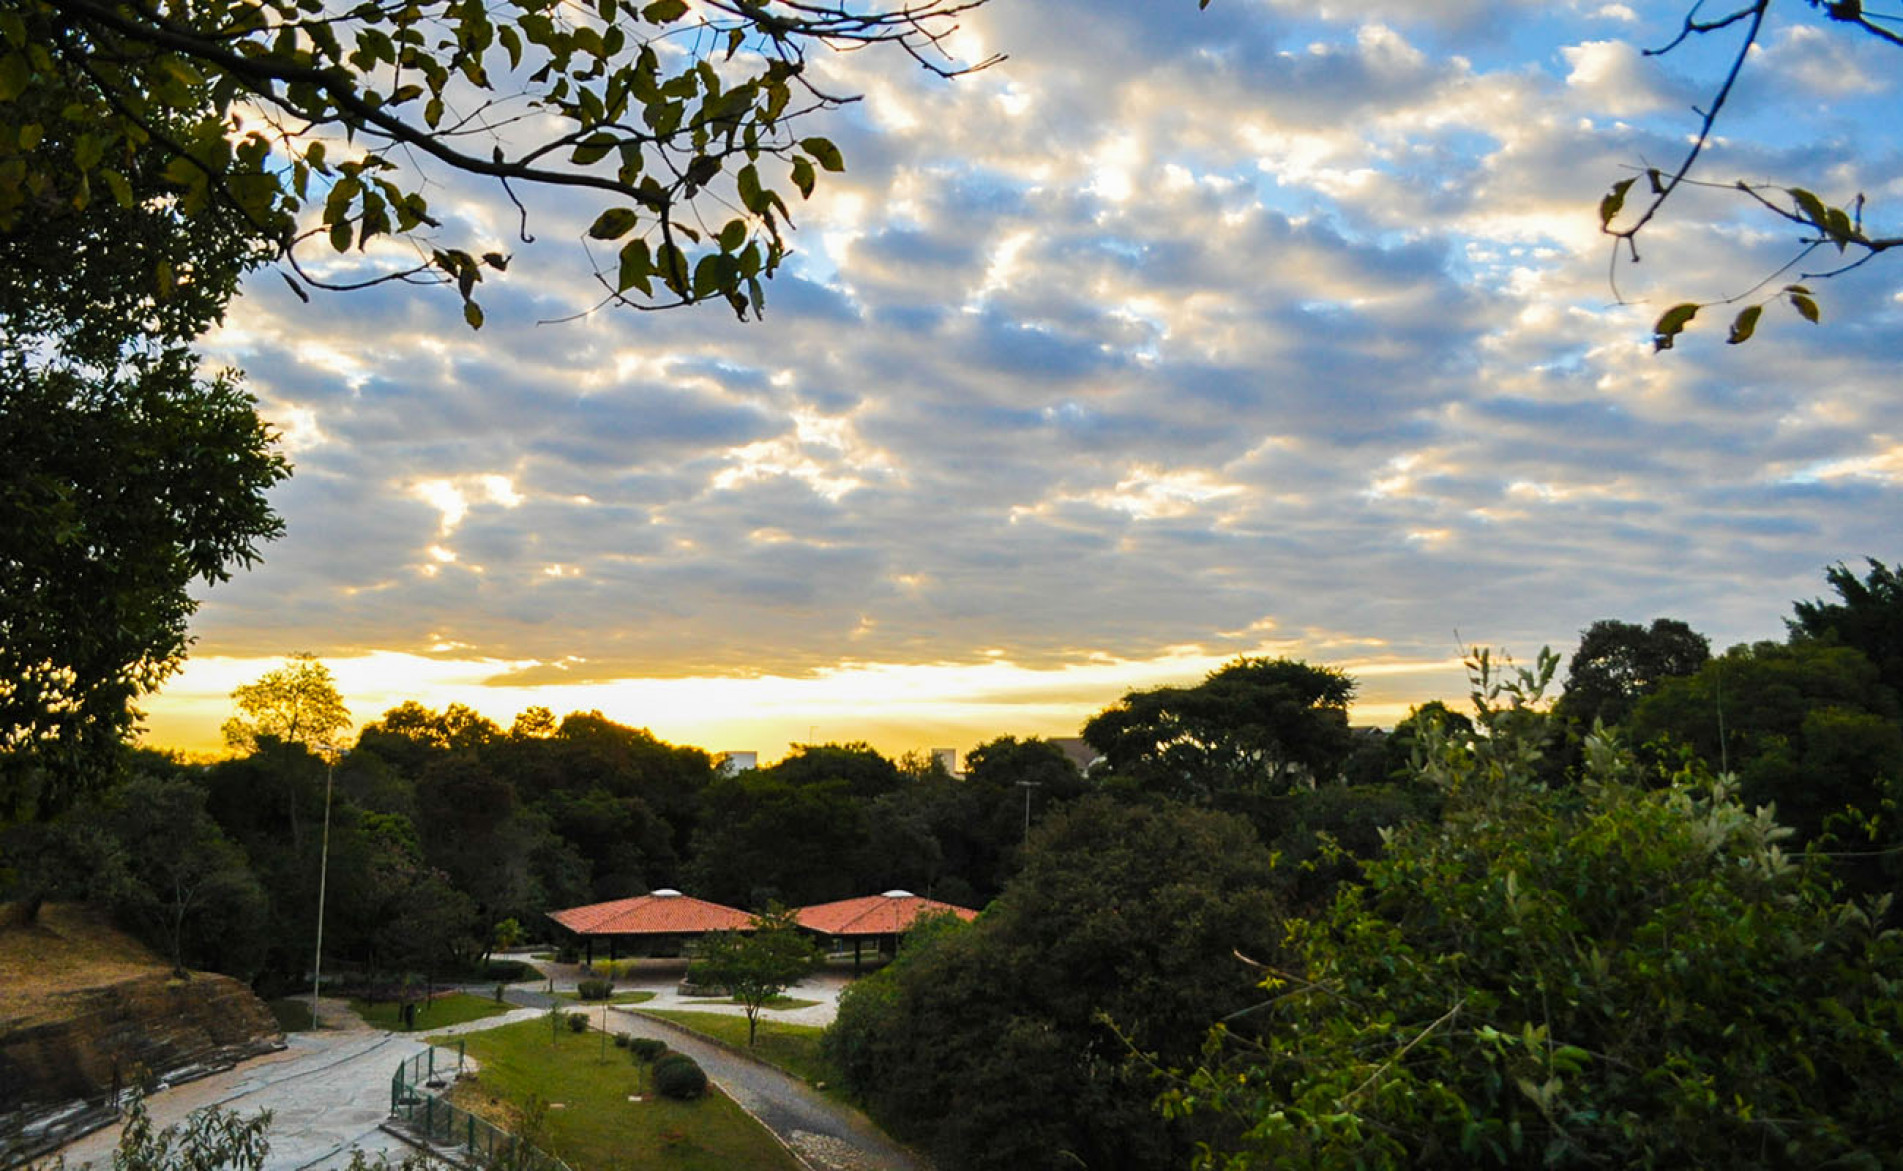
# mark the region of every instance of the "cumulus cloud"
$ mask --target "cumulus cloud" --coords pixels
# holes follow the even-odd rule
[[[1789,241],[1721,194],[1691,198],[1655,226],[1615,305],[1594,205],[1611,180],[1683,149],[1686,97],[1707,80],[1637,56],[1666,18],[1599,3],[1215,4],[1206,13],[1138,0],[996,0],[969,19],[974,44],[1013,53],[1004,66],[949,84],[866,53],[816,62],[827,83],[869,98],[831,128],[850,169],[796,213],[798,257],[768,289],[768,320],[743,327],[719,311],[567,318],[591,304],[579,206],[533,206],[548,246],[522,247],[479,335],[463,329],[453,299],[391,289],[300,304],[259,280],[216,340],[287,434],[299,471],[275,498],[291,529],[261,568],[211,592],[196,628],[202,654],[401,652],[499,662],[510,685],[730,673],[819,677],[845,663],[1011,663],[1026,669],[1273,650],[1406,672],[1408,663],[1445,664],[1457,638],[1535,650],[1604,616],[1678,615],[1725,639],[1776,634],[1778,614],[1838,557],[1895,556],[1894,277],[1871,269],[1826,291],[1827,330],[1768,313],[1759,344],[1728,352],[1704,331],[1669,358],[1649,355],[1645,328],[1667,296],[1731,296],[1782,264]],[[1747,109],[1744,135],[1715,149],[1716,165],[1880,172],[1884,148],[1762,123]],[[1808,31],[1793,30],[1764,54],[1778,85],[1815,103],[1876,100]],[[465,185],[473,223],[509,224],[496,193]]]

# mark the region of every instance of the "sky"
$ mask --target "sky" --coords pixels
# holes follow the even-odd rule
[[[779,757],[792,742],[865,740],[890,753],[1027,735],[1069,735],[1128,689],[1195,680],[1238,655],[1284,655],[1345,669],[1360,682],[1355,721],[1386,726],[1425,699],[1464,697],[1463,647],[1567,653],[1595,619],[1683,618],[1721,647],[1781,635],[1792,600],[1822,594],[1825,565],[1898,558],[1903,441],[1896,424],[1903,266],[1884,259],[1816,288],[1823,325],[1773,304],[1750,345],[1730,347],[1708,314],[1667,354],[1651,353],[1650,325],[1669,304],[1744,293],[1791,257],[1793,237],[1725,192],[1691,192],[1650,227],[1613,293],[1597,201],[1634,167],[1675,162],[1722,72],[1721,44],[1644,57],[1676,32],[1686,5],[1516,0],[1125,0],[993,0],[965,18],[955,49],[1005,63],[949,82],[878,51],[816,59],[825,86],[866,99],[815,127],[843,149],[848,169],[796,208],[795,259],[768,285],[766,320],[741,324],[722,305],[663,313],[597,312],[584,233],[599,206],[545,198],[531,204],[534,245],[514,239],[515,215],[500,190],[439,174],[430,198],[457,231],[513,254],[473,333],[452,294],[397,285],[298,302],[274,273],[258,274],[203,349],[242,370],[297,470],[271,497],[288,527],[258,567],[202,594],[191,660],[145,707],[149,744],[211,749],[235,688],[301,651],[328,662],[360,724],[404,700],[472,706],[504,724],[525,706],[595,710],[678,743]],[[1698,175],[1802,183],[1835,204],[1866,193],[1872,226],[1896,225],[1903,173],[1893,114],[1903,56],[1780,4]]]

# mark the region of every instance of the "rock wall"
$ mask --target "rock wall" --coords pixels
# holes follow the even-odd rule
[[[100,986],[52,993],[26,1014],[0,1020],[0,1168],[19,1165],[113,1120],[117,1094],[140,1086],[152,1090],[197,1078],[286,1045],[275,1019],[246,985],[227,977],[199,972],[183,982],[155,972]]]

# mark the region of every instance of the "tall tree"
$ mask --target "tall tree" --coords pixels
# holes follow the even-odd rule
[[[249,398],[229,379],[202,380],[184,350],[136,356],[106,373],[38,362],[32,340],[15,337],[0,355],[0,449],[8,454],[0,473],[0,821],[57,813],[110,776],[117,748],[137,720],[134,704],[176,670],[185,654],[194,583],[217,583],[257,559],[259,546],[283,528],[264,496],[289,471]]]
[[[1580,644],[1570,660],[1563,693],[1555,709],[1588,730],[1596,719],[1612,726],[1624,722],[1638,701],[1651,693],[1667,678],[1692,674],[1710,658],[1709,641],[1681,620],[1658,617],[1647,627],[1612,619],[1597,620],[1581,634]]]
[[[1356,683],[1342,672],[1289,659],[1242,658],[1214,672],[1194,687],[1165,687],[1131,693],[1086,724],[1083,736],[1104,756],[1111,783],[1181,799],[1209,801],[1220,795],[1277,796],[1295,786],[1333,780],[1353,747],[1347,723],[1347,708]]]
[[[311,654],[293,654],[281,668],[271,670],[257,680],[234,689],[231,695],[241,714],[223,724],[222,732],[227,743],[238,749],[254,749],[266,737],[287,744],[295,744],[327,754],[337,746],[337,737],[350,726],[351,718],[329,668]]]
[[[1833,641],[1860,651],[1877,667],[1882,683],[1898,696],[1903,698],[1903,564],[1888,566],[1873,558],[1866,559],[1870,571],[1860,580],[1843,562],[1825,569],[1826,579],[1839,598],[1834,602],[1818,599],[1794,603],[1795,617],[1787,622],[1793,637]]]
[[[1209,1024],[1250,1004],[1252,974],[1236,954],[1271,955],[1280,935],[1271,856],[1242,818],[1166,802],[1151,807],[1086,796],[1053,814],[1034,835],[1025,866],[986,913],[969,927],[938,923],[910,933],[894,964],[849,988],[824,1042],[848,1086],[865,1098],[877,1118],[928,1149],[940,1165],[967,1169],[1156,1168],[1186,1163],[1197,1135],[1161,1120],[1151,1106],[1155,1085],[1137,1053],[1189,1061]]]

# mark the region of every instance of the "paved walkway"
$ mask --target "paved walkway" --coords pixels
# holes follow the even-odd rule
[[[266,1108],[273,1114],[266,1171],[332,1171],[348,1166],[353,1150],[399,1158],[412,1149],[379,1128],[389,1111],[390,1081],[398,1063],[425,1050],[424,1034],[387,1033],[368,1027],[342,1001],[321,1001],[322,1032],[290,1034],[286,1051],[259,1057],[228,1071],[163,1091],[147,1101],[148,1113],[159,1128],[182,1120],[192,1111],[216,1105],[248,1116]],[[661,1039],[700,1062],[712,1081],[818,1171],[929,1171],[929,1165],[893,1142],[861,1114],[789,1076],[672,1025],[617,1007],[609,1016],[610,1031]],[[579,1003],[549,997],[547,980],[510,986],[507,998],[519,1007],[504,1015],[428,1032],[431,1036],[468,1032],[540,1017],[550,1005],[577,1011]],[[844,979],[825,974],[789,994],[822,1002],[814,1008],[770,1013],[774,1019],[820,1024],[830,1020]],[[60,1151],[69,1167],[109,1166],[121,1129],[115,1125],[86,1136]],[[640,1007],[688,1008],[702,1011],[744,1013],[740,1007],[681,998],[658,980],[624,981],[621,988],[647,987],[662,994]],[[554,988],[572,987],[575,975],[556,970]],[[591,1026],[601,1018],[598,1011],[589,1012]]]

